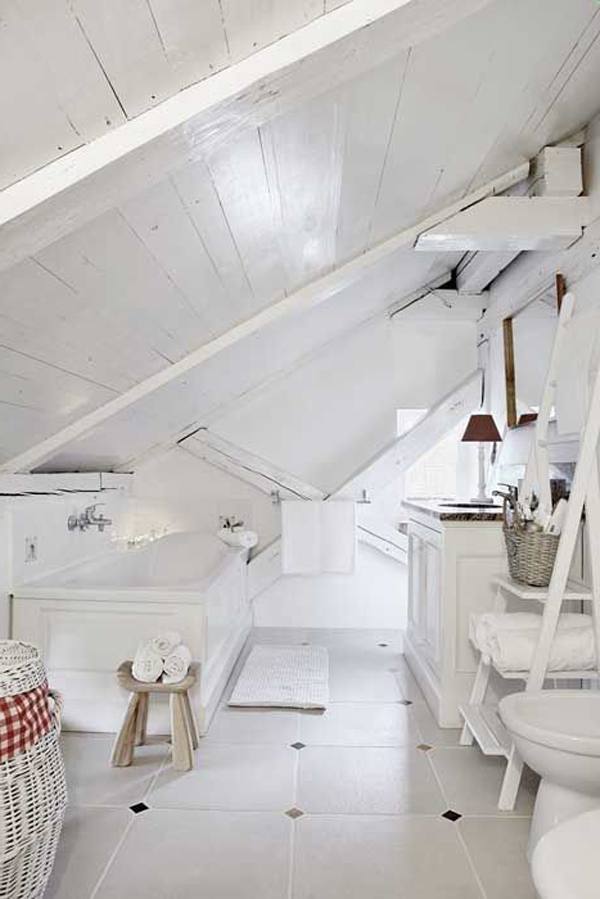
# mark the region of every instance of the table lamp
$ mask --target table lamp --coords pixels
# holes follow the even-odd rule
[[[469,419],[466,429],[461,439],[462,442],[475,442],[479,443],[478,452],[479,475],[478,494],[472,501],[482,504],[493,504],[493,498],[486,496],[485,457],[485,443],[501,443],[502,439],[492,415],[488,414],[472,414]]]

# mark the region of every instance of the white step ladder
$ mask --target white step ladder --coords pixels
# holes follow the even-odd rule
[[[600,435],[600,366],[592,390],[569,501],[550,584],[547,588],[528,587],[507,577],[497,577],[496,582],[497,591],[494,611],[506,610],[508,594],[523,601],[536,600],[543,604],[541,630],[530,671],[510,672],[496,670],[502,677],[523,680],[527,691],[541,690],[546,677],[555,680],[599,680],[600,674],[600,552],[593,540],[600,541],[600,481],[598,473],[598,451]],[[460,745],[471,745],[475,739],[485,754],[505,756],[507,765],[498,804],[501,810],[510,810],[514,808],[522,774],[523,765],[498,714],[497,708],[484,702],[493,666],[492,661],[481,657],[468,704],[460,709],[464,722]],[[550,494],[547,437],[551,409],[554,401],[559,360],[564,348],[566,330],[572,317],[574,301],[572,294],[567,294],[562,303],[557,331],[521,496],[528,500],[535,491],[541,504],[550,510]],[[548,665],[562,605],[566,601],[591,602],[596,650],[597,670],[549,672]],[[586,532],[591,571],[591,589],[570,582],[569,577],[584,509],[586,513]]]

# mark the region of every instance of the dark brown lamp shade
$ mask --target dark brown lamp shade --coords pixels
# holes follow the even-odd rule
[[[473,414],[470,417],[465,431],[462,438],[462,442],[501,442],[502,439],[496,425],[492,415],[488,414]]]

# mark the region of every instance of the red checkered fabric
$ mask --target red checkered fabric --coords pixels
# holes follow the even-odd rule
[[[19,752],[23,752],[33,745],[50,730],[53,725],[53,717],[49,707],[48,694],[48,684],[44,683],[40,687],[14,696],[0,697],[0,762],[7,761]]]

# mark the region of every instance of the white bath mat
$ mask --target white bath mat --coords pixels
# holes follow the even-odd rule
[[[240,674],[228,704],[232,706],[310,708],[325,708],[329,698],[329,670],[327,649],[319,646],[285,646],[257,645],[251,651]]]

